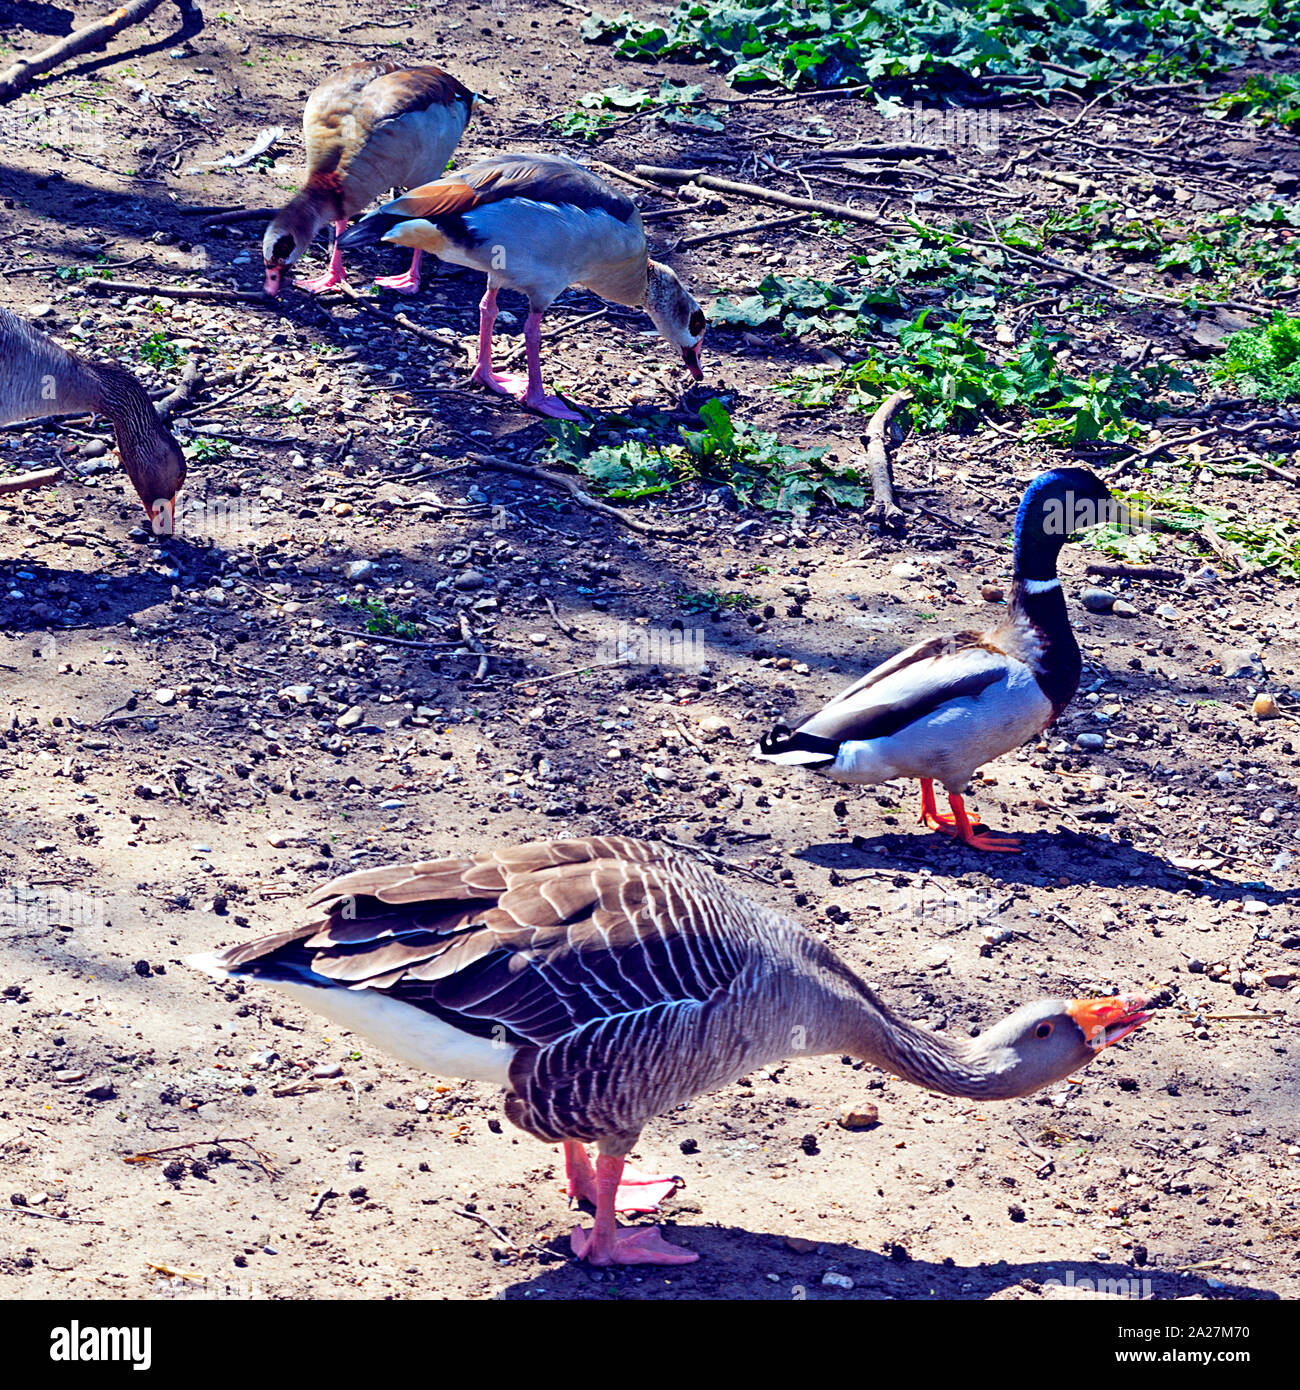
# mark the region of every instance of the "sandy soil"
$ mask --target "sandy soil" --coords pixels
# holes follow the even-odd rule
[[[177,206],[261,206],[285,197],[297,171],[300,100],[331,65],[392,43],[393,29],[343,33],[360,16],[391,24],[409,12],[369,0],[315,10],[344,48],[261,36],[309,29],[297,6],[256,0],[179,39],[165,8],[126,45],[64,71],[37,99],[104,117],[103,144],[9,145],[0,168],[0,296],[61,338],[131,359],[149,385],[175,385],[180,367],[141,364],[137,345],[156,331],[236,380],[199,396],[196,423],[235,448],[191,465],[190,491],[233,508],[216,536],[156,542],[94,429],[0,431],[0,465],[40,467],[71,447],[69,480],[55,492],[0,498],[1,790],[0,1297],[1053,1298],[1072,1280],[1160,1297],[1288,1298],[1300,1293],[1294,895],[1298,766],[1292,720],[1254,721],[1253,693],[1300,690],[1294,584],[1271,573],[1131,585],[1132,618],[1071,610],[1089,662],[1079,698],[1057,731],[987,769],[970,794],[987,821],[1025,836],[1025,854],[993,863],[913,825],[913,787],[849,792],[751,763],[754,738],[924,632],[995,620],[981,587],[1007,584],[1009,519],[1026,480],[1056,456],[1046,445],[987,435],[909,438],[896,459],[899,483],[936,489],[900,539],[845,510],[792,519],[730,508],[711,488],[691,488],[633,515],[690,528],[682,540],[638,534],[533,482],[473,464],[473,454],[529,460],[546,436],[533,417],[461,386],[480,282],[445,270],[413,301],[380,300],[445,335],[430,345],[333,300],[287,293],[279,309],[99,296],[43,267],[133,261],[121,276],[163,284],[199,267],[213,283],[258,288],[260,221],[205,231]],[[987,1108],[933,1096],[835,1057],[775,1067],[649,1126],[641,1156],[687,1184],[667,1205],[670,1236],[703,1256],[685,1270],[595,1273],[570,1260],[558,1153],[511,1129],[488,1087],[411,1074],[265,990],[211,986],[182,957],[288,922],[300,894],[348,867],[593,830],[671,838],[737,865],[750,891],[822,933],[899,1011],[939,1028],[977,1029],[1029,998],[1156,984],[1174,1001],[1154,1024],[1047,1094]],[[632,121],[595,149],[556,139],[541,123],[591,88],[670,75],[723,85],[697,67],[630,67],[579,41],[570,7],[446,2],[413,20],[404,53],[442,62],[495,99],[467,131],[461,157],[530,146],[632,164],[707,161],[763,179],[753,158],[787,130],[878,138],[875,109],[850,99],[736,108],[719,138]],[[582,326],[547,347],[553,383],[601,407],[679,404],[686,378],[632,314]],[[792,413],[764,387],[813,348],[722,329],[709,339],[707,391],[792,443],[855,448],[863,417]],[[856,244],[852,230],[722,240],[672,258],[702,297],[741,290],[772,268],[832,276]],[[1066,196],[1027,165],[994,179],[1010,151],[1055,120],[1026,109],[1002,113],[1001,151],[947,165],[1028,211]],[[1078,339],[1085,363],[1148,339],[1159,354],[1182,352],[1187,316],[1142,309],[1117,314]],[[1175,94],[1112,114],[1131,140],[1186,117],[1189,148],[1237,149]],[[621,634],[661,641],[675,621],[693,645],[685,666],[591,667]],[[1206,476],[1206,491],[1275,516],[1293,505],[1284,481]],[[341,599],[378,600],[440,650],[375,641]],[[732,200],[651,227],[658,239],[755,220],[767,210]],[[244,149],[271,123],[287,130],[272,168],[184,171]],[[33,43],[31,5],[1,5],[17,49]],[[391,253],[350,260],[356,284],[399,268]],[[881,1122],[861,1133],[839,1127],[840,1110],[871,1102]],[[1090,554],[1070,549],[1062,573],[1076,600]],[[1278,143],[1263,162],[1300,171],[1300,150]],[[753,600],[700,615],[709,592]],[[1080,752],[1076,735],[1101,730],[1106,749]],[[940,187],[926,214],[966,196]]]

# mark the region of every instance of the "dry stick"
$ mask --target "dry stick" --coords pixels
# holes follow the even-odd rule
[[[624,660],[612,660],[601,662],[593,662],[583,666],[541,676],[529,678],[513,682],[512,689],[523,689],[564,679],[598,670],[625,667],[628,663]]]
[[[119,32],[143,20],[161,4],[163,0],[129,0],[102,19],[91,23],[28,58],[20,58],[0,76],[0,104],[6,103],[24,91],[40,76],[72,58],[105,46]],[[177,7],[186,15],[194,12],[193,0],[177,0]]]
[[[12,477],[0,478],[0,495],[14,493],[47,485],[58,481],[62,476],[62,468],[55,468],[30,472]]]
[[[1185,577],[1182,572],[1168,567],[1131,565],[1121,564],[1089,563],[1086,567],[1086,573],[1090,575],[1118,578],[1126,577],[1132,579],[1181,581]]]
[[[741,226],[696,235],[679,240],[672,247],[673,251],[691,248],[729,237],[763,233],[787,227],[805,221],[810,213],[798,213],[787,217],[749,223]]]
[[[157,286],[148,284],[107,280],[90,279],[82,283],[87,288],[102,293],[116,293],[150,295],[169,298],[207,300],[217,302],[235,302],[260,304],[271,308],[275,302],[274,298],[261,292],[237,291],[212,287]]]
[[[1219,534],[1212,520],[1206,519],[1198,533],[1206,542],[1214,553],[1240,573],[1248,572],[1250,566],[1238,550]]]
[[[189,404],[195,392],[203,382],[200,357],[196,354],[191,354],[188,358],[182,374],[181,381],[175,389],[155,404],[160,420],[169,420],[179,406]]]
[[[436,344],[446,349],[449,345],[442,337],[414,322],[403,313],[390,314],[380,309],[371,302],[368,296],[362,294],[345,281],[331,288],[333,292],[339,293],[352,301],[361,309],[391,324],[401,327],[425,340]]]
[[[906,516],[897,503],[892,482],[889,452],[892,419],[897,410],[912,397],[908,390],[898,390],[885,399],[872,415],[866,431],[860,438],[866,452],[866,463],[871,477],[873,492],[873,504],[866,514],[868,520],[893,529],[900,529]]]
[[[806,211],[817,212],[829,217],[847,220],[874,226],[881,221],[878,214],[833,202],[796,196],[746,183],[742,183],[715,177],[700,170],[663,168],[656,166],[636,165],[637,173],[664,183],[693,183],[705,188]]]
[[[205,227],[209,226],[224,225],[249,220],[259,220],[264,217],[273,217],[279,209],[267,208],[235,209],[220,211],[213,215],[205,216],[200,225]]]
[[[575,479],[532,466],[484,455],[474,454],[469,457],[482,466],[537,481],[566,492],[583,507],[608,517],[639,533],[682,540],[688,533],[681,530],[654,525],[629,516],[619,509],[599,501],[588,494]]]

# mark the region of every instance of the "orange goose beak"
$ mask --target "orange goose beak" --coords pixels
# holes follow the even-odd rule
[[[281,281],[283,266],[279,264],[267,264],[265,268],[264,294],[271,296],[278,296],[281,289]]]
[[[1117,1042],[1150,1020],[1152,1015],[1144,1011],[1152,1001],[1151,996],[1137,992],[1097,999],[1075,1000],[1068,1005],[1067,1011],[1083,1031],[1088,1046],[1098,1051]]]

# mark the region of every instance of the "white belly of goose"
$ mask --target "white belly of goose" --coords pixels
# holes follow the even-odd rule
[[[367,1040],[386,1053],[413,1068],[443,1076],[491,1082],[504,1087],[508,1084],[510,1063],[518,1048],[504,1040],[485,1039],[463,1032],[435,1016],[375,989],[352,990],[338,985],[315,986],[276,979],[274,987],[310,1010]],[[189,964],[215,977],[227,979],[234,977],[211,955],[190,957]]]

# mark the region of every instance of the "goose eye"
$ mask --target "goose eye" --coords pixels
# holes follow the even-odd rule
[[[703,333],[705,329],[705,317],[702,310],[696,309],[691,315],[688,322],[688,330],[692,335],[697,337]]]
[[[1053,1031],[1053,1024],[1050,1022],[1042,1022],[1035,1028],[1035,1036],[1040,1039],[1045,1039],[1051,1035]]]

